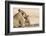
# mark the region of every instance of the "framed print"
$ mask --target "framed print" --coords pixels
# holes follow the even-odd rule
[[[44,18],[45,14],[44,16],[45,9],[44,11],[45,7],[44,9],[44,3],[42,3],[36,2],[38,3],[34,2],[25,2],[13,1],[5,1],[5,35],[10,35],[23,34],[28,34],[33,33],[31,34],[36,33],[44,33],[44,21],[45,23]]]

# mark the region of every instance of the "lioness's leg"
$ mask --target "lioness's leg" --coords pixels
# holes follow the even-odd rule
[[[26,26],[25,25],[25,21],[24,17],[21,17],[21,21],[20,19],[22,27]]]

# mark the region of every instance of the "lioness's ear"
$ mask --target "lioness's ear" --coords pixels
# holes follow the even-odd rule
[[[18,9],[19,12],[22,10]]]

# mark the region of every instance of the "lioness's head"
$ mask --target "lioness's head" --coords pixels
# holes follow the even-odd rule
[[[18,9],[19,12],[21,12],[22,16],[25,17],[28,15],[23,11],[24,10]]]

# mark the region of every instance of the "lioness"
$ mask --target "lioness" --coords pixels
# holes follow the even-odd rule
[[[13,18],[13,23],[14,25],[12,26],[17,27],[24,27],[25,25],[25,18],[24,18],[26,15],[26,13],[19,9],[18,8],[18,12]]]

